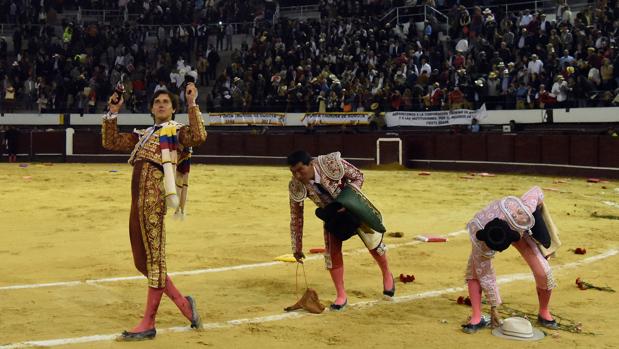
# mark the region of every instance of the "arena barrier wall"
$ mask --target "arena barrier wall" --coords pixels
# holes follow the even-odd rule
[[[229,131],[225,128],[211,129],[206,143],[194,150],[194,162],[218,164],[258,164],[283,165],[287,154],[296,149],[304,149],[313,154],[322,154],[340,150],[345,158],[361,166],[374,165],[379,156],[381,164],[398,162],[401,156],[404,165],[410,168],[450,170],[465,170],[489,172],[513,172],[619,178],[619,138],[602,135],[576,135],[513,133],[506,134],[486,132],[474,134],[452,134],[414,130],[400,130],[394,132],[340,133],[315,133],[311,134],[284,132],[285,128],[271,127],[266,134],[239,132],[234,126]],[[22,132],[19,139],[18,154],[21,160],[41,161],[94,162],[125,162],[129,155],[102,149],[100,132],[97,127],[80,127],[90,125],[100,125],[100,115],[79,117],[74,115],[68,120],[58,115],[25,116],[21,123],[14,123],[16,117],[4,115],[0,120],[3,124],[20,125],[57,125],[69,122],[77,128],[70,127],[53,130],[36,129]],[[588,121],[607,122],[617,122],[616,108],[603,108],[608,110],[591,109],[600,113],[587,115]],[[141,127],[150,117],[146,115],[119,118],[120,124]],[[376,142],[380,138],[397,138],[402,140],[401,154],[397,142]],[[571,118],[573,114],[562,111],[555,114],[555,118]],[[42,123],[38,124],[30,118],[35,118]],[[178,120],[183,122],[183,115],[179,115]]]
[[[102,113],[81,115],[77,114],[5,114],[0,117],[0,125],[65,125],[77,126],[100,125]],[[553,118],[555,123],[604,123],[619,122],[619,107],[610,107],[606,108],[591,108],[553,109]],[[521,124],[529,124],[542,123],[547,120],[547,110],[533,109],[525,110],[488,110],[486,118],[478,121],[483,125],[499,125],[508,124],[512,119]],[[152,117],[148,114],[122,114],[118,121],[119,125],[132,126],[148,126],[152,124]],[[302,119],[305,113],[286,113],[285,126],[304,126]],[[182,123],[187,123],[187,114],[180,113],[176,116],[176,120]],[[207,113],[203,113],[207,120]]]
[[[381,164],[398,163],[400,156],[398,142],[381,142],[377,148],[377,140],[387,138],[401,139],[403,164],[410,168],[448,170],[466,170],[488,172],[511,172],[619,178],[619,139],[607,136],[585,135],[558,135],[494,134],[490,133],[458,135],[440,134],[406,133],[326,134],[267,134],[263,135],[243,133],[210,132],[206,143],[194,149],[193,163],[283,165],[287,154],[296,149],[304,149],[313,154],[322,154],[340,150],[345,158],[362,167],[374,165],[379,153]],[[91,162],[125,162],[129,155],[102,149],[100,132],[69,129],[67,133],[75,132],[70,138],[62,131],[35,131],[21,134],[18,151],[22,160],[44,161]]]

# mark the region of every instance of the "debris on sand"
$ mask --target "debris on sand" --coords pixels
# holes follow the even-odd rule
[[[427,236],[419,235],[415,237],[415,239],[424,242],[447,242],[448,240],[448,238],[432,236]]]
[[[567,251],[571,251],[575,254],[583,255],[587,253],[586,248],[585,248],[578,247],[574,249],[570,249]]]
[[[619,216],[615,215],[608,215],[598,214],[597,212],[593,212],[591,215],[591,217],[596,218],[608,219],[615,220],[619,220]]]
[[[404,274],[400,274],[399,276],[399,280],[403,283],[409,283],[414,281],[415,280],[415,276],[413,275]]]

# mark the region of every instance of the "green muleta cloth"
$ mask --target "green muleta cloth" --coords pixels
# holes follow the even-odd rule
[[[386,229],[383,224],[382,220],[382,216],[380,212],[358,188],[353,185],[348,184],[340,193],[335,200],[343,205],[348,210],[356,216],[371,229],[381,233],[385,233]]]

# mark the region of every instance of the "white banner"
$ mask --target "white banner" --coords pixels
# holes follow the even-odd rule
[[[427,127],[454,125],[469,125],[472,123],[472,119],[482,120],[487,117],[487,112],[484,104],[479,110],[469,110],[463,109],[440,111],[410,112],[405,112],[399,111],[387,113],[385,118],[387,127],[402,126],[429,126]]]
[[[207,125],[265,125],[284,126],[285,122],[285,114],[281,113],[209,113],[207,119]]]
[[[373,113],[354,112],[352,113],[307,113],[301,120],[306,126],[325,125],[369,125],[369,120]]]

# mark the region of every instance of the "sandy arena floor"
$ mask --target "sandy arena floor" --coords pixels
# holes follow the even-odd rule
[[[402,238],[386,237],[393,274],[415,274],[414,283],[398,283],[395,302],[382,301],[380,272],[357,238],[345,243],[346,282],[351,306],[339,313],[326,312],[320,315],[287,314],[281,309],[295,302],[295,264],[270,263],[275,256],[290,253],[288,193],[287,186],[290,174],[286,167],[217,166],[196,165],[192,168],[187,219],[183,222],[167,220],[167,251],[169,272],[187,272],[172,276],[182,293],[194,295],[207,328],[204,332],[187,332],[187,323],[170,301],[164,298],[158,316],[158,335],[154,341],[130,344],[113,342],[113,336],[138,323],[146,297],[146,282],[143,278],[113,279],[135,276],[128,238],[128,221],[130,198],[130,166],[126,164],[31,164],[26,168],[1,163],[0,240],[0,349],[54,344],[64,348],[286,348],[294,347],[391,348],[515,348],[619,348],[618,294],[591,290],[581,291],[573,284],[577,276],[597,285],[619,288],[619,181],[592,184],[581,178],[571,178],[565,183],[553,183],[558,178],[508,175],[463,179],[464,173],[433,172],[430,176],[420,176],[416,170],[366,170],[365,192],[382,211],[389,232],[405,232]],[[493,337],[488,329],[469,336],[459,330],[471,309],[454,301],[459,296],[466,296],[463,274],[470,249],[469,237],[461,231],[469,218],[489,201],[505,195],[520,195],[532,185],[553,189],[544,192],[564,244],[557,258],[551,261],[559,286],[552,295],[551,310],[562,319],[582,322],[583,331],[591,334],[552,331],[540,342],[514,342]],[[505,280],[500,289],[506,305],[524,312],[537,312],[536,288],[525,263],[513,247],[497,256],[494,267]],[[335,295],[321,256],[312,256],[306,263],[307,278],[327,305]],[[313,204],[307,200],[305,249],[322,246],[321,224],[313,215]],[[442,235],[453,233],[448,243],[416,243],[414,237],[419,234]],[[586,255],[577,255],[568,250],[578,247],[586,248]]]

